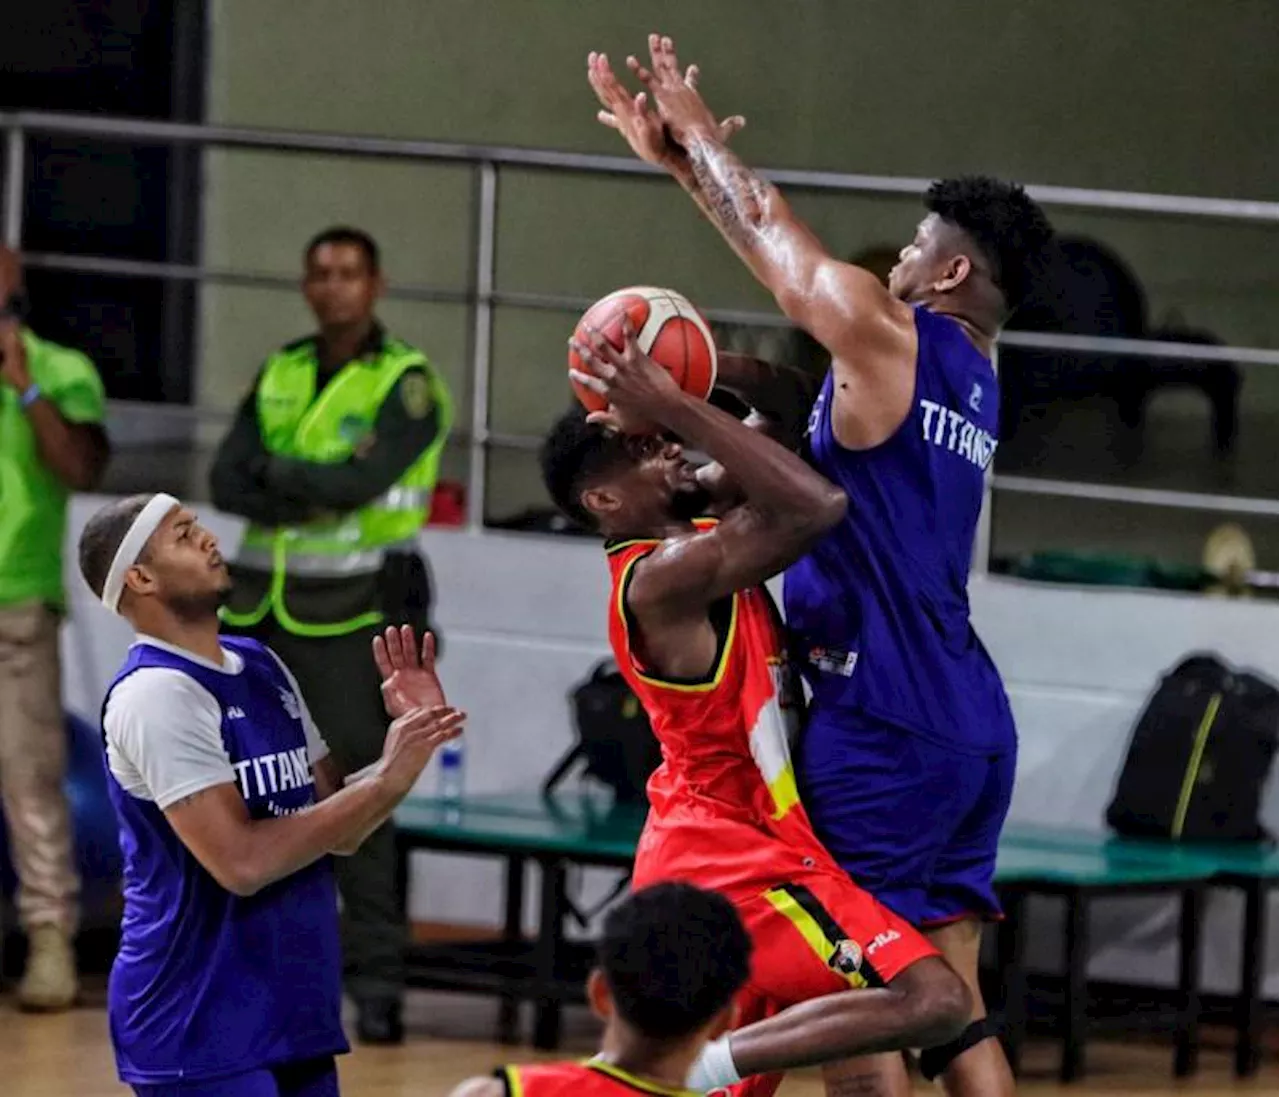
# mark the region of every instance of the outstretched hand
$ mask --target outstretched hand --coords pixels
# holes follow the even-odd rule
[[[467,714],[445,706],[413,708],[392,722],[385,740],[379,769],[380,775],[401,798],[410,792],[420,774],[438,748],[461,734]]]
[[[682,398],[682,393],[671,374],[656,363],[641,349],[629,317],[624,315],[622,321],[623,346],[620,351],[599,331],[592,329],[586,343],[571,338],[570,343],[585,369],[570,369],[570,375],[574,381],[603,397],[609,404],[608,411],[590,413],[587,421],[609,426],[628,434],[656,433],[655,423],[663,423],[665,411]]]
[[[382,679],[381,690],[387,713],[394,721],[415,709],[435,709],[446,705],[444,691],[436,672],[434,636],[429,632],[424,633],[420,648],[413,628],[407,625],[399,628],[389,627],[373,640],[373,656]]]
[[[701,133],[722,141],[727,137],[724,131],[727,126],[730,134],[746,123],[742,116],[733,116],[719,123],[697,90],[699,71],[697,65],[691,65],[682,72],[676,55],[674,43],[670,37],[651,33],[648,38],[651,68],[647,69],[633,56],[627,59],[628,67],[645,86],[671,139],[683,149],[692,135]]]
[[[685,154],[673,127],[669,129],[667,112],[660,114],[650,106],[648,94],[642,91],[633,96],[615,75],[606,54],[593,52],[588,56],[588,79],[602,107],[596,117],[601,123],[619,132],[640,159],[675,172],[681,171],[686,162]],[[628,57],[627,66],[654,93],[661,85],[665,97],[676,103],[675,89],[669,87],[671,65],[675,64],[674,46],[669,39],[650,34],[650,50],[654,65],[653,71],[644,68],[635,57]],[[676,80],[702,108],[701,121],[710,120],[711,130],[718,140],[725,143],[746,124],[742,115],[731,116],[717,123],[696,91],[699,74],[697,65],[690,65],[682,76],[676,70]],[[677,101],[675,115],[684,119]]]

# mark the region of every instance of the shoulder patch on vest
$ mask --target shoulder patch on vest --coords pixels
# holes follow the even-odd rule
[[[417,370],[409,370],[404,373],[398,384],[401,401],[406,412],[412,420],[425,418],[432,406],[431,386],[425,374]]]

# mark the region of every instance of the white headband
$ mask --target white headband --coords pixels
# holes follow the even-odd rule
[[[152,497],[140,512],[128,529],[113,559],[104,584],[101,601],[111,612],[118,612],[118,605],[123,592],[127,573],[136,562],[151,535],[173,509],[180,506],[179,499],[164,493],[158,493]]]

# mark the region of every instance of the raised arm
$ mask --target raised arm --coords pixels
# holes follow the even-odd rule
[[[711,529],[669,539],[637,568],[628,596],[633,609],[689,615],[741,589],[763,582],[803,554],[811,543],[843,517],[847,503],[845,495],[792,452],[728,414],[682,392],[669,375],[638,349],[630,324],[624,321],[625,346],[621,352],[597,334],[590,347],[578,344],[575,349],[592,372],[575,377],[605,397],[616,413],[661,425],[723,466],[742,489],[745,501]]]
[[[231,783],[215,785],[166,807],[165,814],[176,834],[210,874],[226,889],[240,896],[251,895],[335,850],[351,847],[404,798],[438,746],[459,733],[464,717],[453,709],[417,710],[391,724],[380,771],[366,780],[348,786],[296,814],[266,820],[251,820],[239,790]]]
[[[222,739],[220,706],[205,690],[180,672],[151,668],[129,677],[113,692],[103,719],[110,766],[132,793],[145,797],[164,812],[175,833],[213,878],[231,893],[248,896],[333,851],[346,848],[366,831],[371,821],[400,803],[438,745],[459,734],[463,715],[443,706],[417,710],[392,723],[377,772],[370,780],[342,789],[317,731],[307,730],[307,749],[321,802],[280,818],[253,819],[245,806],[251,782],[275,782],[270,758],[250,771],[248,762],[233,764]]]
[[[752,170],[726,146],[726,134],[697,92],[696,66],[681,74],[671,39],[650,34],[651,70],[629,57],[628,66],[645,85],[663,125],[667,143],[684,153],[669,152],[658,162],[673,175],[761,283],[772,293],[782,311],[829,350],[839,383],[836,392],[838,421],[838,435],[856,441],[878,434],[885,425],[897,426],[909,407],[914,380],[915,329],[911,308],[891,295],[871,272],[834,258],[809,228],[800,221],[777,187]],[[629,120],[628,126],[616,125],[635,150],[636,114],[644,105],[637,99],[624,102],[615,95],[610,103]],[[599,98],[606,83],[597,60],[591,80]]]

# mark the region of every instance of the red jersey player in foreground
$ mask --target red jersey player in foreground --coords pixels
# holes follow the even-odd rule
[[[625,348],[619,352],[596,333],[592,347],[574,345],[591,374],[574,375],[608,401],[607,413],[570,412],[553,429],[542,451],[543,477],[556,504],[605,535],[611,573],[610,638],[619,666],[650,717],[665,759],[649,783],[650,814],[636,854],[635,886],[679,880],[718,892],[733,902],[751,937],[755,951],[749,983],[737,1002],[743,1023],[759,1021],[709,1045],[689,1082],[703,1089],[724,1087],[756,1074],[739,1092],[771,1094],[786,1069],[873,1051],[937,1045],[955,1036],[968,1020],[969,996],[963,982],[918,932],[855,886],[816,840],[795,789],[784,709],[788,704],[781,622],[763,583],[798,558],[845,513],[846,497],[794,453],[704,401],[690,397],[637,347],[632,329],[624,322]],[[659,432],[674,434],[713,459],[707,480],[733,493],[719,505],[721,518],[700,518],[714,502],[678,444]]]
[[[627,1097],[638,1092],[667,1097],[692,1097],[684,1081],[707,1041],[723,1034],[733,1022],[733,1000],[748,978],[751,943],[731,903],[719,895],[683,884],[671,883],[652,886],[634,893],[607,914],[596,949],[597,963],[587,982],[588,1002],[605,1024],[600,1053],[590,1061],[501,1068],[493,1077],[468,1079],[453,1090],[452,1097]]]

